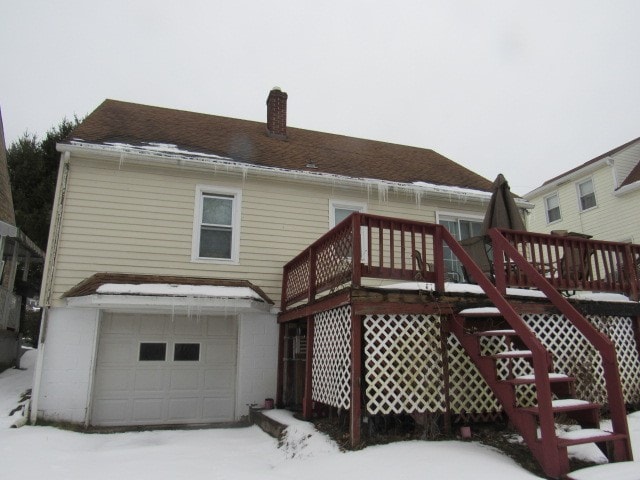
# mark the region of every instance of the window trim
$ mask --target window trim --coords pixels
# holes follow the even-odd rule
[[[335,209],[351,209],[359,211],[361,213],[367,213],[367,203],[360,202],[335,199],[329,199],[329,229],[336,227],[335,214]]]
[[[559,192],[555,191],[554,193],[547,195],[543,197],[543,206],[545,211],[545,215],[546,223],[550,224],[562,221],[562,211],[560,205],[560,199]],[[559,218],[555,220],[549,220],[549,210],[547,206],[547,200],[555,196],[558,200],[558,206]]]
[[[196,185],[193,227],[192,236],[192,245],[191,262],[218,264],[239,264],[240,235],[240,218],[242,198],[242,191],[239,189],[206,185]],[[199,255],[203,201],[204,195],[219,195],[232,197],[231,246],[231,258],[222,258],[200,257]]]
[[[585,212],[597,208],[598,204],[596,193],[595,183],[592,176],[579,181],[575,182],[575,186],[577,195],[578,208],[579,212]],[[595,205],[587,208],[582,208],[582,199],[580,190],[580,186],[591,181]]]

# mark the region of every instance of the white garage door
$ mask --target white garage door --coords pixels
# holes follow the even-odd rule
[[[206,316],[192,317],[183,316],[106,313],[101,322],[91,420],[91,424],[108,426],[207,423],[229,421],[234,419],[236,364],[237,326],[235,318]]]

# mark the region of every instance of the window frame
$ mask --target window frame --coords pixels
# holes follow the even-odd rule
[[[192,262],[219,264],[239,264],[240,237],[240,223],[242,196],[242,191],[239,189],[206,185],[197,185],[195,191],[195,201],[192,240],[192,249],[191,258]],[[200,257],[200,240],[202,228],[203,199],[207,195],[231,197],[232,201],[231,242],[231,253],[230,258]]]
[[[595,182],[593,180],[593,176],[588,178],[584,179],[575,183],[577,195],[578,203],[578,208],[580,212],[584,212],[596,208],[598,205],[595,186]],[[583,197],[581,193],[580,187],[585,184],[591,182],[592,193],[588,195],[593,195],[594,205],[586,208],[583,207],[583,200],[582,202]]]
[[[559,193],[557,191],[544,197],[543,198],[543,205],[545,209],[545,213],[546,223],[550,224],[562,221],[562,213],[560,205],[560,198]],[[557,207],[558,211],[558,215],[559,215],[557,219],[551,220],[549,214],[550,209],[548,207],[548,200],[556,196],[558,205]]]
[[[442,220],[448,220],[450,221],[455,220],[459,224],[460,220],[483,224],[484,219],[483,215],[467,212],[445,211],[436,211],[436,224],[442,225]],[[465,282],[461,270],[461,263],[456,258],[455,262],[459,263],[458,271],[445,272],[448,273],[457,274],[459,277],[456,282]],[[447,261],[455,261],[452,259],[445,259],[445,265]],[[445,250],[449,249],[449,247],[445,245]]]
[[[367,204],[362,202],[350,201],[346,201],[335,199],[329,199],[329,229],[336,227],[335,210],[340,209],[357,211],[361,213],[367,213]]]

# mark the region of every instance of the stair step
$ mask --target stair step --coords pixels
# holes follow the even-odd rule
[[[558,444],[563,447],[591,443],[606,442],[616,440],[625,439],[626,435],[593,428],[591,429],[583,429],[564,432],[558,435]]]
[[[608,463],[578,470],[569,473],[566,477],[567,480],[600,480],[604,479],[627,480],[640,480],[640,462],[625,461],[625,462]]]
[[[517,335],[515,331],[516,330],[505,329],[503,330],[490,330],[475,332],[472,334],[475,336],[480,336],[478,337],[487,336],[515,336]]]
[[[509,351],[502,352],[495,354],[489,356],[492,358],[498,359],[521,358],[531,358],[533,353],[529,350],[511,350]]]
[[[494,307],[480,307],[478,308],[470,308],[462,310],[458,314],[461,316],[468,318],[477,318],[502,317],[502,315],[498,309]]]
[[[601,405],[578,399],[558,399],[552,401],[552,411],[555,413],[571,412],[583,410],[599,410]],[[521,408],[520,410],[526,413],[530,413],[536,415],[539,413],[539,409],[538,405],[533,407],[529,407]]]
[[[525,375],[502,381],[516,385],[531,384],[535,383],[535,375]],[[549,380],[551,383],[562,382],[572,382],[576,379],[563,374],[553,373],[549,373]]]

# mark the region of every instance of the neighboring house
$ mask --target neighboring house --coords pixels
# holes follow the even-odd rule
[[[262,123],[107,100],[85,119],[58,148],[62,154],[41,296],[44,309],[39,359],[34,388],[32,418],[97,426],[188,424],[236,421],[248,415],[249,406],[275,397],[280,302],[283,265],[354,211],[445,224],[461,239],[482,221],[492,182],[431,150],[292,128],[286,125],[287,94],[274,88],[267,99],[267,123]],[[459,279],[459,265],[447,250],[450,279]]]
[[[0,370],[12,365],[16,365],[20,356],[20,341],[19,334],[21,315],[27,300],[26,293],[22,287],[25,283],[31,265],[43,261],[44,253],[22,232],[16,227],[11,187],[8,169],[2,117],[0,112]],[[17,278],[18,268],[21,264],[22,272],[21,278]]]
[[[640,204],[640,137],[639,137],[578,166],[545,182],[539,187],[523,196],[535,206],[528,217],[528,227],[531,231],[546,232],[557,230],[565,230],[589,235],[596,239],[640,243],[640,222],[636,221]]]

